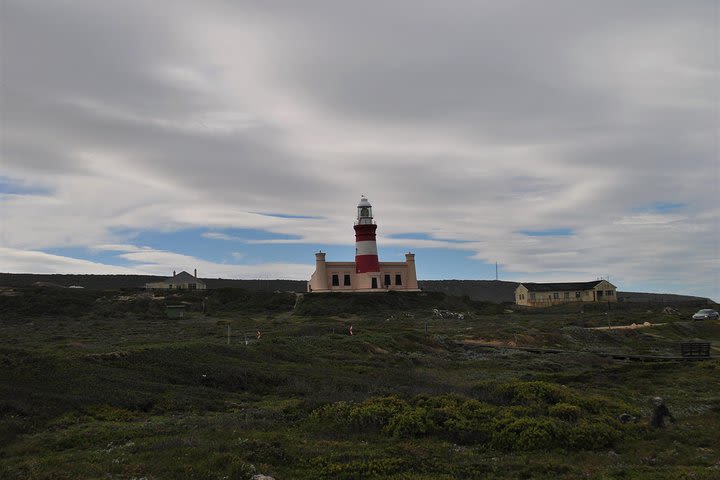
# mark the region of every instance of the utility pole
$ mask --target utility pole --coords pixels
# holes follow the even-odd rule
[[[496,275],[495,279],[497,282],[498,278],[498,263],[496,260],[495,271]]]

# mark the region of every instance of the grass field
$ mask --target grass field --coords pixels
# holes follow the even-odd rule
[[[710,341],[720,346],[720,322],[695,322],[689,319],[695,308],[679,306],[677,314],[664,314],[661,305],[558,307],[542,310],[524,310],[436,293],[304,296],[297,304],[295,294],[223,289],[156,300],[138,292],[24,288],[1,292],[0,301],[0,469],[1,478],[244,479],[261,472],[279,479],[470,479],[477,478],[720,479],[720,361],[619,362],[593,352],[677,355],[679,341]],[[652,396],[663,396],[677,421],[662,429],[648,428]],[[635,330],[594,330],[590,327],[647,322],[661,325]],[[183,319],[166,318],[164,305],[185,303],[187,312]],[[515,346],[555,348],[563,353],[539,354],[516,350]],[[443,319],[433,315],[433,308],[464,313],[464,318]],[[623,412],[636,416],[637,423],[621,424],[616,418]]]

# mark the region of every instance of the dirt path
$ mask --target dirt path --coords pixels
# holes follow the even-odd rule
[[[666,323],[658,323],[654,324],[649,322],[645,322],[642,324],[635,324],[635,323],[628,325],[613,326],[593,327],[587,328],[594,330],[621,330],[647,328],[651,327],[658,326],[666,325]]]

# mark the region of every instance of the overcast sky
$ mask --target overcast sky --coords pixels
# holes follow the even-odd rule
[[[168,274],[197,267],[201,277],[309,279],[317,249],[328,251],[328,261],[350,260],[354,254],[352,223],[359,195],[366,194],[374,206],[381,260],[401,261],[403,251],[415,250],[420,278],[493,278],[499,261],[501,279],[521,281],[586,281],[607,275],[620,289],[693,294],[720,299],[719,22],[718,1],[362,1],[69,1],[0,0],[0,272]]]

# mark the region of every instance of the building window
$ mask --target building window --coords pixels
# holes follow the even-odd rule
[[[402,281],[401,276],[400,274],[396,274],[395,277],[395,284],[398,285],[402,285]]]
[[[610,290],[608,290],[604,293],[609,297],[614,296],[614,291]]]
[[[337,274],[333,274],[332,277],[332,286],[339,286],[339,275]]]
[[[559,294],[558,292],[554,292],[553,294],[553,298],[555,299],[559,299]]]
[[[575,293],[575,297],[577,298],[581,298],[581,293],[580,291],[576,291]]]
[[[530,300],[535,300],[536,298],[536,294],[534,293],[530,293]]]
[[[350,276],[349,274],[345,274],[344,277],[344,286],[351,286],[351,281]]]
[[[598,292],[597,290],[597,298],[599,299],[603,297],[603,291],[599,290]]]
[[[191,290],[195,290],[197,289],[197,285],[195,283],[192,283],[188,284],[188,289]]]
[[[391,275],[389,274],[385,274],[384,277],[384,281],[386,286],[387,286],[391,285]]]
[[[570,292],[564,292],[564,299],[569,299],[570,297]]]

